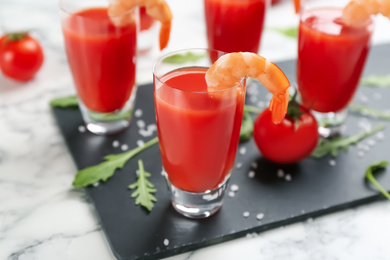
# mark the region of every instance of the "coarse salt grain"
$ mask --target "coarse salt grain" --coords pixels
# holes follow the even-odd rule
[[[240,154],[244,155],[246,152],[246,148],[245,147],[241,147],[239,151]]]
[[[359,151],[358,154],[359,157],[363,157],[364,156],[364,152],[363,151]]]
[[[376,138],[379,140],[385,139],[384,138],[384,133],[383,132],[379,132],[376,134]]]
[[[122,146],[121,144],[121,150],[125,151],[128,150],[128,145],[127,144],[123,144]]]
[[[99,186],[99,182],[97,182],[93,184],[94,187],[98,187]]]
[[[244,211],[246,212],[243,212],[243,217],[247,218],[248,216],[249,218],[250,213],[248,211]]]
[[[235,192],[231,191],[229,191],[228,194],[229,197],[235,197]]]
[[[248,174],[249,179],[250,178],[254,178],[255,176],[255,172],[254,171],[250,171]]]
[[[85,126],[81,125],[78,127],[78,131],[82,133],[84,133],[86,130]]]
[[[286,174],[285,177],[286,182],[287,181],[291,181],[292,179],[291,175],[290,174]]]
[[[256,219],[258,220],[262,220],[264,217],[264,213],[260,213],[256,215]]]
[[[329,165],[334,166],[336,165],[336,161],[334,160],[329,160]]]
[[[237,163],[236,164],[236,168],[239,169],[244,165],[240,162],[239,162]]]
[[[142,129],[143,128],[145,128],[145,124],[146,126],[145,121],[141,120],[137,120],[137,126]]]
[[[233,184],[230,186],[230,190],[234,192],[238,191],[239,190],[239,186],[235,184]]]
[[[282,169],[278,169],[277,174],[277,175],[279,178],[283,178],[284,176],[284,171]]]
[[[152,135],[153,133],[153,132],[148,130],[142,129],[141,128],[138,132],[141,136],[146,137],[148,137]]]
[[[135,117],[141,117],[143,113],[144,112],[140,109],[136,109],[134,113]]]
[[[148,125],[147,129],[150,131],[154,131],[158,129],[157,128],[156,124],[152,124]]]
[[[145,145],[144,141],[142,140],[138,140],[137,142],[137,146],[141,147]]]
[[[118,140],[114,140],[112,144],[112,146],[116,148],[119,147],[120,144]]]
[[[374,146],[376,143],[376,141],[372,139],[368,140],[368,145],[370,146]]]
[[[255,162],[254,162],[250,165],[255,169],[259,168],[258,167],[258,164]]]
[[[168,239],[164,239],[163,243],[164,243],[165,246],[168,246],[169,244],[169,240]]]

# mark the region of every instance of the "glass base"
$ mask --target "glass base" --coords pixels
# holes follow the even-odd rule
[[[105,135],[114,134],[124,130],[130,125],[136,92],[137,90],[137,86],[134,86],[130,97],[123,108],[110,113],[101,113],[92,111],[88,109],[80,99],[79,100],[80,108],[82,115],[84,121],[87,129],[91,132],[95,134],[101,135]]]
[[[348,114],[348,110],[344,109],[343,111],[337,112],[322,113],[314,111],[312,111],[313,114],[317,120],[319,126],[318,131],[321,137],[325,138],[329,138],[334,136],[339,135],[345,130],[345,126],[344,124],[346,120]]]
[[[230,177],[229,173],[222,183],[215,189],[197,193],[185,191],[178,188],[172,185],[167,177],[167,175],[165,176],[167,181],[168,187],[171,193],[171,202],[176,211],[185,216],[191,218],[199,219],[202,218],[206,218],[212,215],[218,211],[222,206],[224,193],[228,183]]]

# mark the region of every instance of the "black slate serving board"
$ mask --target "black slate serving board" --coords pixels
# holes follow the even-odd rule
[[[390,160],[390,126],[384,132],[384,139],[380,140],[374,136],[369,138],[377,142],[361,158],[358,147],[350,147],[348,152],[341,151],[339,156],[333,160],[337,163],[333,167],[329,161],[333,159],[329,156],[319,159],[309,158],[292,165],[280,165],[269,162],[261,156],[252,140],[238,146],[247,148],[245,154],[237,153],[236,163],[243,163],[241,168],[234,167],[227,193],[233,184],[238,185],[239,189],[233,198],[225,194],[224,205],[217,214],[207,219],[199,220],[188,219],[178,214],[170,204],[170,198],[164,179],[161,175],[161,163],[158,145],[153,146],[128,162],[122,170],[118,170],[112,178],[96,187],[89,187],[85,189],[95,205],[96,212],[113,252],[118,259],[157,259],[245,236],[247,233],[258,232],[317,216],[384,198],[364,180],[364,172],[368,165],[379,160]],[[150,140],[139,135],[136,120],[143,119],[147,125],[155,123],[152,85],[145,85],[140,87],[137,94],[136,109],[142,109],[143,115],[139,118],[134,118],[130,128],[119,134],[111,136],[97,136],[87,132],[80,132],[77,128],[83,124],[80,112],[76,109],[52,109],[78,170],[100,163],[105,155],[123,152],[120,148],[113,148],[113,141],[117,140],[122,144],[127,144],[130,149],[135,148],[137,140]],[[158,190],[156,194],[158,201],[150,214],[135,204],[127,185],[136,181],[137,160],[141,158],[144,162],[146,171],[152,173],[151,180]],[[380,45],[372,48],[365,70],[365,75],[381,75],[390,73],[390,45]],[[355,101],[369,99],[367,105],[379,109],[389,109],[390,89],[371,88],[360,86]],[[361,115],[351,112],[348,118],[346,134],[355,134],[363,131],[359,126],[363,120]],[[279,67],[285,72],[291,82],[295,82],[295,60],[277,63]],[[390,178],[389,169],[376,177],[386,189],[390,190]],[[291,175],[291,181],[276,176],[279,169]],[[267,90],[262,86],[258,98],[265,100]],[[372,125],[380,123],[379,119],[367,118]],[[257,213],[263,213],[264,217],[261,221],[256,219]],[[248,178],[249,171],[255,171],[255,178]],[[250,213],[249,217],[242,217],[245,211]],[[257,163],[257,169],[253,168],[253,163]],[[247,103],[256,98],[248,98]],[[368,145],[366,140],[361,143]]]

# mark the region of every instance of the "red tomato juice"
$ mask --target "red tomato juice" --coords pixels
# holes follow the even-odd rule
[[[266,0],[204,0],[206,22],[208,43],[209,48],[226,52],[236,52],[240,51],[245,52],[258,52],[266,10]]]
[[[202,192],[216,188],[230,172],[233,166],[239,138],[245,95],[245,90],[243,86],[233,87],[225,91],[213,93],[207,93],[207,87],[205,79],[206,68],[196,67],[176,70],[165,75],[159,81],[155,78],[155,84],[160,84],[155,90],[155,106],[162,163],[170,181],[175,187],[191,192]]]
[[[93,8],[80,11],[67,17],[64,21],[62,26],[64,34],[65,46],[69,64],[77,90],[79,96],[87,108],[93,111],[102,113],[111,112],[122,108],[128,100],[130,96],[135,83],[136,53],[136,24],[132,23],[119,27],[114,26],[109,19],[106,8]]]
[[[357,88],[360,77],[371,45],[370,40],[373,28],[372,22],[365,28],[352,28],[347,26],[342,23],[341,18],[342,10],[337,8],[319,8],[307,11],[301,18],[299,29],[298,54],[297,67],[297,79],[299,88],[304,106],[319,112],[337,112],[345,108],[351,100]]]

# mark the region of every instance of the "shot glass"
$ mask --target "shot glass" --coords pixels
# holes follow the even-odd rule
[[[182,215],[192,218],[205,218],[218,211],[223,203],[224,192],[228,182],[234,162],[238,144],[244,104],[246,81],[244,77],[241,82],[224,90],[209,92],[205,80],[205,73],[211,65],[209,56],[220,57],[222,52],[203,49],[189,49],[168,54],[158,59],[153,68],[156,119],[162,163],[171,196],[172,205]],[[203,57],[196,61],[188,61],[179,65],[170,63],[173,59],[183,56],[187,56],[190,52],[193,57]]]
[[[135,78],[136,72],[137,32],[138,11],[135,9],[128,12],[121,17],[113,17],[119,20],[127,19],[128,22],[120,26],[115,25],[107,14],[108,0],[88,0],[84,1],[74,0],[60,0],[61,21],[67,58],[77,92],[80,107],[87,129],[91,132],[97,134],[109,134],[118,132],[129,126],[136,92]]]
[[[344,24],[342,18],[342,10],[347,2],[338,0],[328,0],[324,1],[314,0],[301,1],[298,46],[297,73],[298,86],[304,106],[313,110],[319,124],[319,132],[322,137],[329,137],[338,134],[342,131],[347,115],[347,107],[355,94],[371,45],[371,37],[374,26],[372,21],[362,28],[350,27]]]
[[[204,0],[204,6],[208,44],[208,48],[228,52],[258,52],[266,13],[270,0]]]

